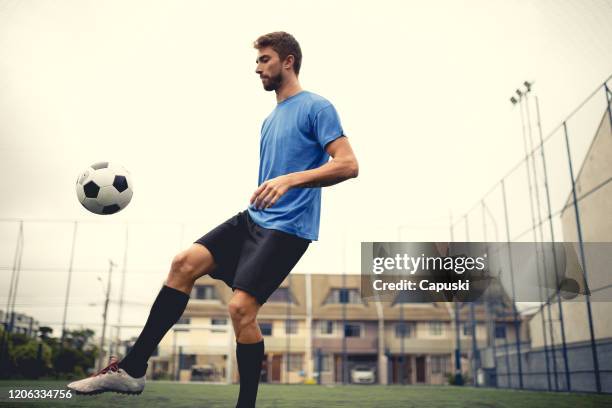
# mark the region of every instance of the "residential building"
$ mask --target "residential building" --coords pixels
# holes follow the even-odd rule
[[[452,303],[432,303],[373,302],[362,299],[360,274],[304,274],[292,273],[259,311],[258,321],[264,338],[266,352],[260,381],[274,383],[299,383],[309,380],[327,384],[350,382],[352,370],[358,367],[372,369],[377,383],[430,384],[447,384],[449,374],[454,373],[454,355],[456,340]],[[198,280],[191,295],[191,299],[181,319],[160,343],[157,355],[152,358],[149,367],[149,376],[174,378],[184,380],[237,381],[234,336],[227,310],[232,291],[222,282],[206,276]],[[476,336],[478,347],[486,347],[493,332],[499,346],[514,340],[514,327],[510,318],[498,318],[497,329],[489,330],[482,304],[475,307]],[[460,342],[465,372],[472,370],[466,360],[471,354],[471,320],[464,307],[460,314]]]
[[[11,333],[18,333],[27,335],[29,337],[36,337],[38,334],[39,326],[39,322],[32,317],[22,313],[14,313],[11,317],[11,315],[6,316],[5,312],[0,310],[0,322],[5,322],[5,327],[7,327]]]

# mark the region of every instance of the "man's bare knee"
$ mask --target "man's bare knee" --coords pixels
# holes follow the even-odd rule
[[[228,303],[228,310],[237,335],[238,335],[243,328],[252,324],[256,321],[257,313],[260,307],[254,297],[243,291],[236,290],[236,292]]]
[[[233,321],[237,322],[241,322],[248,319],[254,320],[256,315],[256,310],[250,305],[248,303],[241,300],[232,298],[228,304],[228,311]]]
[[[200,277],[210,272],[214,266],[214,262],[211,253],[203,246],[195,243],[192,247],[176,255],[173,259],[168,277],[168,281],[190,282],[194,282]]]

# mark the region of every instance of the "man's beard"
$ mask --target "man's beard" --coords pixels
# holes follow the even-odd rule
[[[268,78],[268,82],[263,84],[265,90],[268,91],[274,91],[280,88],[280,87],[282,83],[282,75],[280,72],[278,75],[274,76]]]

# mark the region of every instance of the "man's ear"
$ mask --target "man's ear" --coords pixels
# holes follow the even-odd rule
[[[285,60],[283,64],[283,68],[287,69],[293,67],[293,65],[295,61],[295,57],[291,54],[289,54],[285,59]]]

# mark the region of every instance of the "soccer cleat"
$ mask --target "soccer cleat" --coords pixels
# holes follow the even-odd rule
[[[92,395],[107,392],[116,392],[116,393],[137,395],[142,393],[145,383],[145,377],[135,378],[131,376],[125,371],[118,366],[118,361],[115,357],[111,357],[108,366],[98,372],[87,378],[67,384],[67,388],[73,391],[77,394]]]

